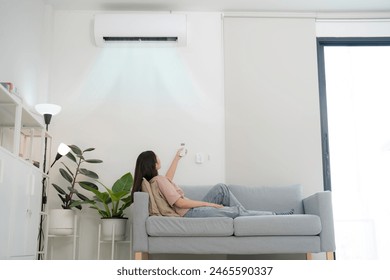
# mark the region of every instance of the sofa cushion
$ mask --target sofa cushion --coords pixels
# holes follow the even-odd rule
[[[303,215],[283,215],[261,216],[253,216],[237,217],[234,221],[234,235],[237,236],[304,236],[317,235],[322,231],[321,222],[319,216],[305,214]]]
[[[221,236],[229,236],[233,235],[233,219],[227,217],[217,218],[190,218],[172,217],[150,216],[146,221],[146,229],[149,236]]]
[[[295,214],[303,214],[302,191],[302,185],[276,186],[251,186],[229,185],[229,188],[236,197],[243,205],[246,209],[251,210],[271,211],[278,212],[287,211],[291,209],[295,209]]]

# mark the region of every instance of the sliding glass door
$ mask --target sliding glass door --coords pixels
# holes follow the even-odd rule
[[[325,188],[332,191],[333,196],[336,242],[336,259],[389,259],[390,241],[390,208],[389,204],[390,192],[390,40],[381,38],[364,39],[360,38],[346,38],[340,39],[318,38],[318,46],[322,124],[323,158]]]

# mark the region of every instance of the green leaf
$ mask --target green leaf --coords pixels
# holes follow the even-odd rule
[[[84,202],[76,200],[71,200],[69,204],[68,205],[68,209],[75,208],[80,209],[78,210],[82,210],[82,205],[80,205],[84,203]]]
[[[91,182],[87,181],[81,181],[77,183],[79,184],[79,185],[84,188],[84,185],[86,185],[90,187],[91,188],[95,188],[93,189],[97,190],[99,189],[97,185]],[[89,190],[88,188],[87,190]]]
[[[132,197],[131,199],[131,194],[128,195],[128,196],[121,199],[121,201],[123,201],[125,203],[129,203],[129,201],[131,205]]]
[[[129,194],[127,191],[120,191],[122,192],[112,193],[110,194],[112,199],[112,201],[120,201],[121,199],[122,198]]]
[[[94,179],[98,179],[99,178],[97,174],[97,173],[94,172],[86,169],[84,168],[80,168],[79,170],[80,174],[82,174],[86,176]]]
[[[88,148],[84,150],[83,153],[86,152],[92,151],[96,149],[94,148]]]
[[[60,198],[63,204],[64,203],[65,205],[66,201],[66,200],[62,195],[58,194],[58,195]]]
[[[65,155],[74,162],[77,163],[76,157],[71,153],[70,152]]]
[[[73,178],[65,169],[61,168],[60,167],[59,171],[63,178],[69,182],[70,183],[72,183],[73,179]]]
[[[100,192],[97,187],[97,186],[92,183],[88,182],[86,182],[82,181],[84,182],[79,182],[79,185],[83,188],[95,194],[95,195],[100,194]]]
[[[97,200],[105,204],[107,204],[111,202],[111,200],[108,193],[106,192],[101,192],[93,187],[92,187],[88,184],[86,184],[83,182],[78,183],[85,189],[89,191],[90,191],[95,194]]]
[[[59,194],[66,195],[66,193],[62,188],[57,185],[53,183],[52,184],[53,186]]]
[[[69,147],[72,151],[74,153],[78,156],[81,156],[82,155],[82,151],[81,150],[78,146],[74,145],[68,145]]]
[[[78,191],[76,189],[69,186],[68,189],[70,193],[76,193],[77,195]]]
[[[85,203],[85,202],[77,200],[72,200],[72,201],[69,206],[70,208],[74,207],[78,208],[78,206],[82,206],[80,205]],[[80,208],[79,208],[80,210],[82,209]]]
[[[96,205],[91,205],[90,208],[100,211],[100,207],[99,209]]]
[[[95,206],[91,206],[91,208],[96,209],[101,216],[102,217],[106,217],[104,218],[110,217],[111,217],[111,216],[110,212],[102,210],[103,209],[100,209]]]
[[[102,203],[107,204],[111,203],[112,199],[111,201],[111,198],[108,193],[104,192],[105,193],[99,193],[101,194],[97,195],[97,197]]]
[[[89,160],[85,160],[85,162],[92,163],[101,163],[104,161],[97,159],[87,159]]]
[[[90,201],[91,201],[89,198],[82,194],[78,192],[76,193],[77,197],[78,197],[83,201],[87,202],[88,204],[89,202]]]
[[[73,172],[62,162],[61,162],[67,170],[72,177],[74,176]]]
[[[115,193],[123,191],[130,192],[131,189],[133,184],[133,177],[131,173],[129,172],[125,174],[115,182],[112,188],[112,191]]]
[[[130,206],[131,205],[131,201],[129,201],[123,204],[122,205],[119,210],[118,213],[119,211],[123,212],[123,210],[124,210]]]

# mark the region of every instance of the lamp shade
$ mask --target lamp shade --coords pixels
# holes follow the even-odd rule
[[[63,143],[61,143],[58,148],[57,151],[57,153],[55,159],[51,165],[50,168],[63,156],[64,156],[70,152],[70,147]],[[48,172],[46,173],[49,173],[49,169]]]
[[[61,110],[62,109],[61,106],[53,104],[37,104],[35,107],[36,110],[39,114],[44,115],[53,115],[51,116],[58,114]]]
[[[58,153],[59,154],[63,156],[69,153],[71,149],[66,144],[62,143],[59,146],[57,151]]]

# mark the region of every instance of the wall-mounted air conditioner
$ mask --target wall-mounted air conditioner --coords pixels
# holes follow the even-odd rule
[[[186,16],[182,14],[158,14],[140,14],[136,13],[132,14],[126,14],[118,13],[116,14],[99,14],[95,15],[94,26],[94,33],[96,45],[100,47],[105,46],[145,46],[149,45],[156,46],[186,46],[187,34]]]

